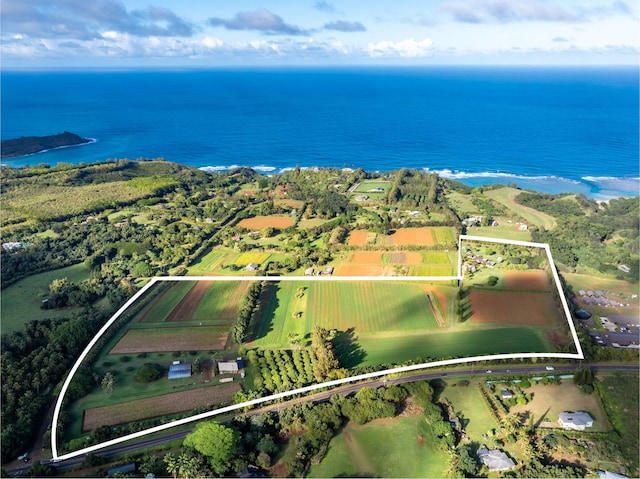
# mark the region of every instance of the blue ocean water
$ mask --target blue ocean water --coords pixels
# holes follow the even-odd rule
[[[640,182],[639,149],[639,81],[637,68],[481,67],[427,67],[417,68],[286,69],[229,70],[56,72],[2,72],[1,139],[68,131],[96,139],[95,143],[4,161],[5,165],[98,161],[113,158],[161,158],[211,170],[220,170],[243,164],[268,173],[294,167],[361,167],[369,171],[385,171],[403,167],[427,169],[474,186],[499,182],[554,193],[574,191],[599,199],[638,194]]]

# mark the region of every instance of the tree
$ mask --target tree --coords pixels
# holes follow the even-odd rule
[[[137,382],[144,383],[149,383],[154,381],[158,379],[162,376],[163,369],[160,365],[152,363],[145,363],[135,373],[134,377]]]
[[[186,436],[184,443],[185,446],[192,447],[205,456],[206,456],[213,471],[217,474],[222,475],[228,470],[230,462],[237,453],[240,440],[240,434],[236,430],[213,421],[210,421],[199,424],[192,433]]]
[[[466,444],[461,446],[457,450],[457,460],[458,468],[468,477],[475,477],[480,465],[479,465],[477,457],[471,450],[470,445]]]
[[[108,371],[104,376],[101,382],[102,387],[107,393],[111,393],[113,390],[115,386],[115,378],[114,374],[110,371]]]

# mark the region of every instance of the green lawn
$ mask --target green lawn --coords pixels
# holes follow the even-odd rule
[[[77,284],[89,279],[89,272],[83,264],[79,263],[71,266],[33,275],[21,280],[14,284],[2,290],[0,294],[2,306],[0,313],[0,322],[3,333],[10,333],[14,331],[22,330],[24,324],[32,320],[39,320],[69,315],[70,309],[44,310],[40,308],[42,301],[49,296],[49,285],[55,279],[61,279],[66,277],[69,281]]]
[[[524,328],[505,328],[500,327],[489,329],[479,329],[437,332],[409,335],[358,335],[356,330],[357,341],[367,354],[360,365],[377,365],[383,363],[401,363],[419,358],[429,357],[439,359],[453,357],[467,357],[490,354],[505,353],[536,352],[548,352],[549,348],[539,333],[532,329]]]
[[[360,193],[364,193],[368,192],[373,189],[382,188],[385,192],[391,187],[392,183],[388,181],[364,180],[353,192]]]
[[[486,196],[502,204],[524,219],[527,223],[549,230],[554,228],[557,223],[555,218],[547,214],[538,211],[529,207],[521,205],[515,201],[515,198],[521,191],[515,188],[507,187],[497,189],[484,192]]]
[[[502,223],[498,219],[499,226],[495,227],[491,226],[473,227],[468,228],[467,233],[469,235],[510,240],[523,241],[531,241],[531,236],[528,230],[524,231],[521,231],[515,228],[513,224],[508,224]]]
[[[400,418],[377,420],[364,425],[347,424],[341,433],[331,440],[327,454],[320,464],[311,466],[307,477],[444,477],[447,468],[445,454],[435,449],[430,429],[420,414],[415,414],[410,416]]]
[[[452,404],[456,413],[461,418],[463,426],[470,440],[480,443],[484,441],[482,436],[491,430],[499,427],[499,425],[492,415],[482,397],[479,389],[477,385],[472,383],[467,386],[454,386],[455,382],[452,380],[447,382],[444,391],[440,396],[448,399]]]
[[[143,316],[141,321],[146,322],[163,322],[189,291],[196,283],[195,281],[177,281],[172,283],[168,290],[155,300],[151,306]]]

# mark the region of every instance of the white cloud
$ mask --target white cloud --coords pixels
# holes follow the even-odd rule
[[[411,38],[397,42],[387,41],[383,41],[376,43],[369,43],[367,49],[368,54],[372,57],[393,56],[408,57],[412,58],[430,56],[432,44],[432,40],[427,38],[420,41]]]

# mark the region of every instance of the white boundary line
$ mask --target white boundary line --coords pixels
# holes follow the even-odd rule
[[[154,277],[122,306],[98,332],[83,351],[69,373],[62,387],[55,406],[51,432],[52,461],[55,462],[79,456],[150,434],[247,407],[320,389],[387,375],[441,366],[489,360],[532,358],[553,358],[584,359],[584,357],[561,286],[548,244],[490,238],[466,235],[460,235],[458,245],[458,276],[387,276],[230,276],[180,276]],[[321,281],[441,281],[462,280],[461,242],[465,240],[510,244],[533,247],[540,247],[545,249],[550,266],[578,353],[527,353],[486,355],[467,358],[459,358],[405,366],[345,378],[308,386],[228,406],[140,431],[62,455],[58,455],[57,444],[57,427],[63,400],[73,377],[92,348],[113,323],[141,296],[156,283],[162,281]]]

